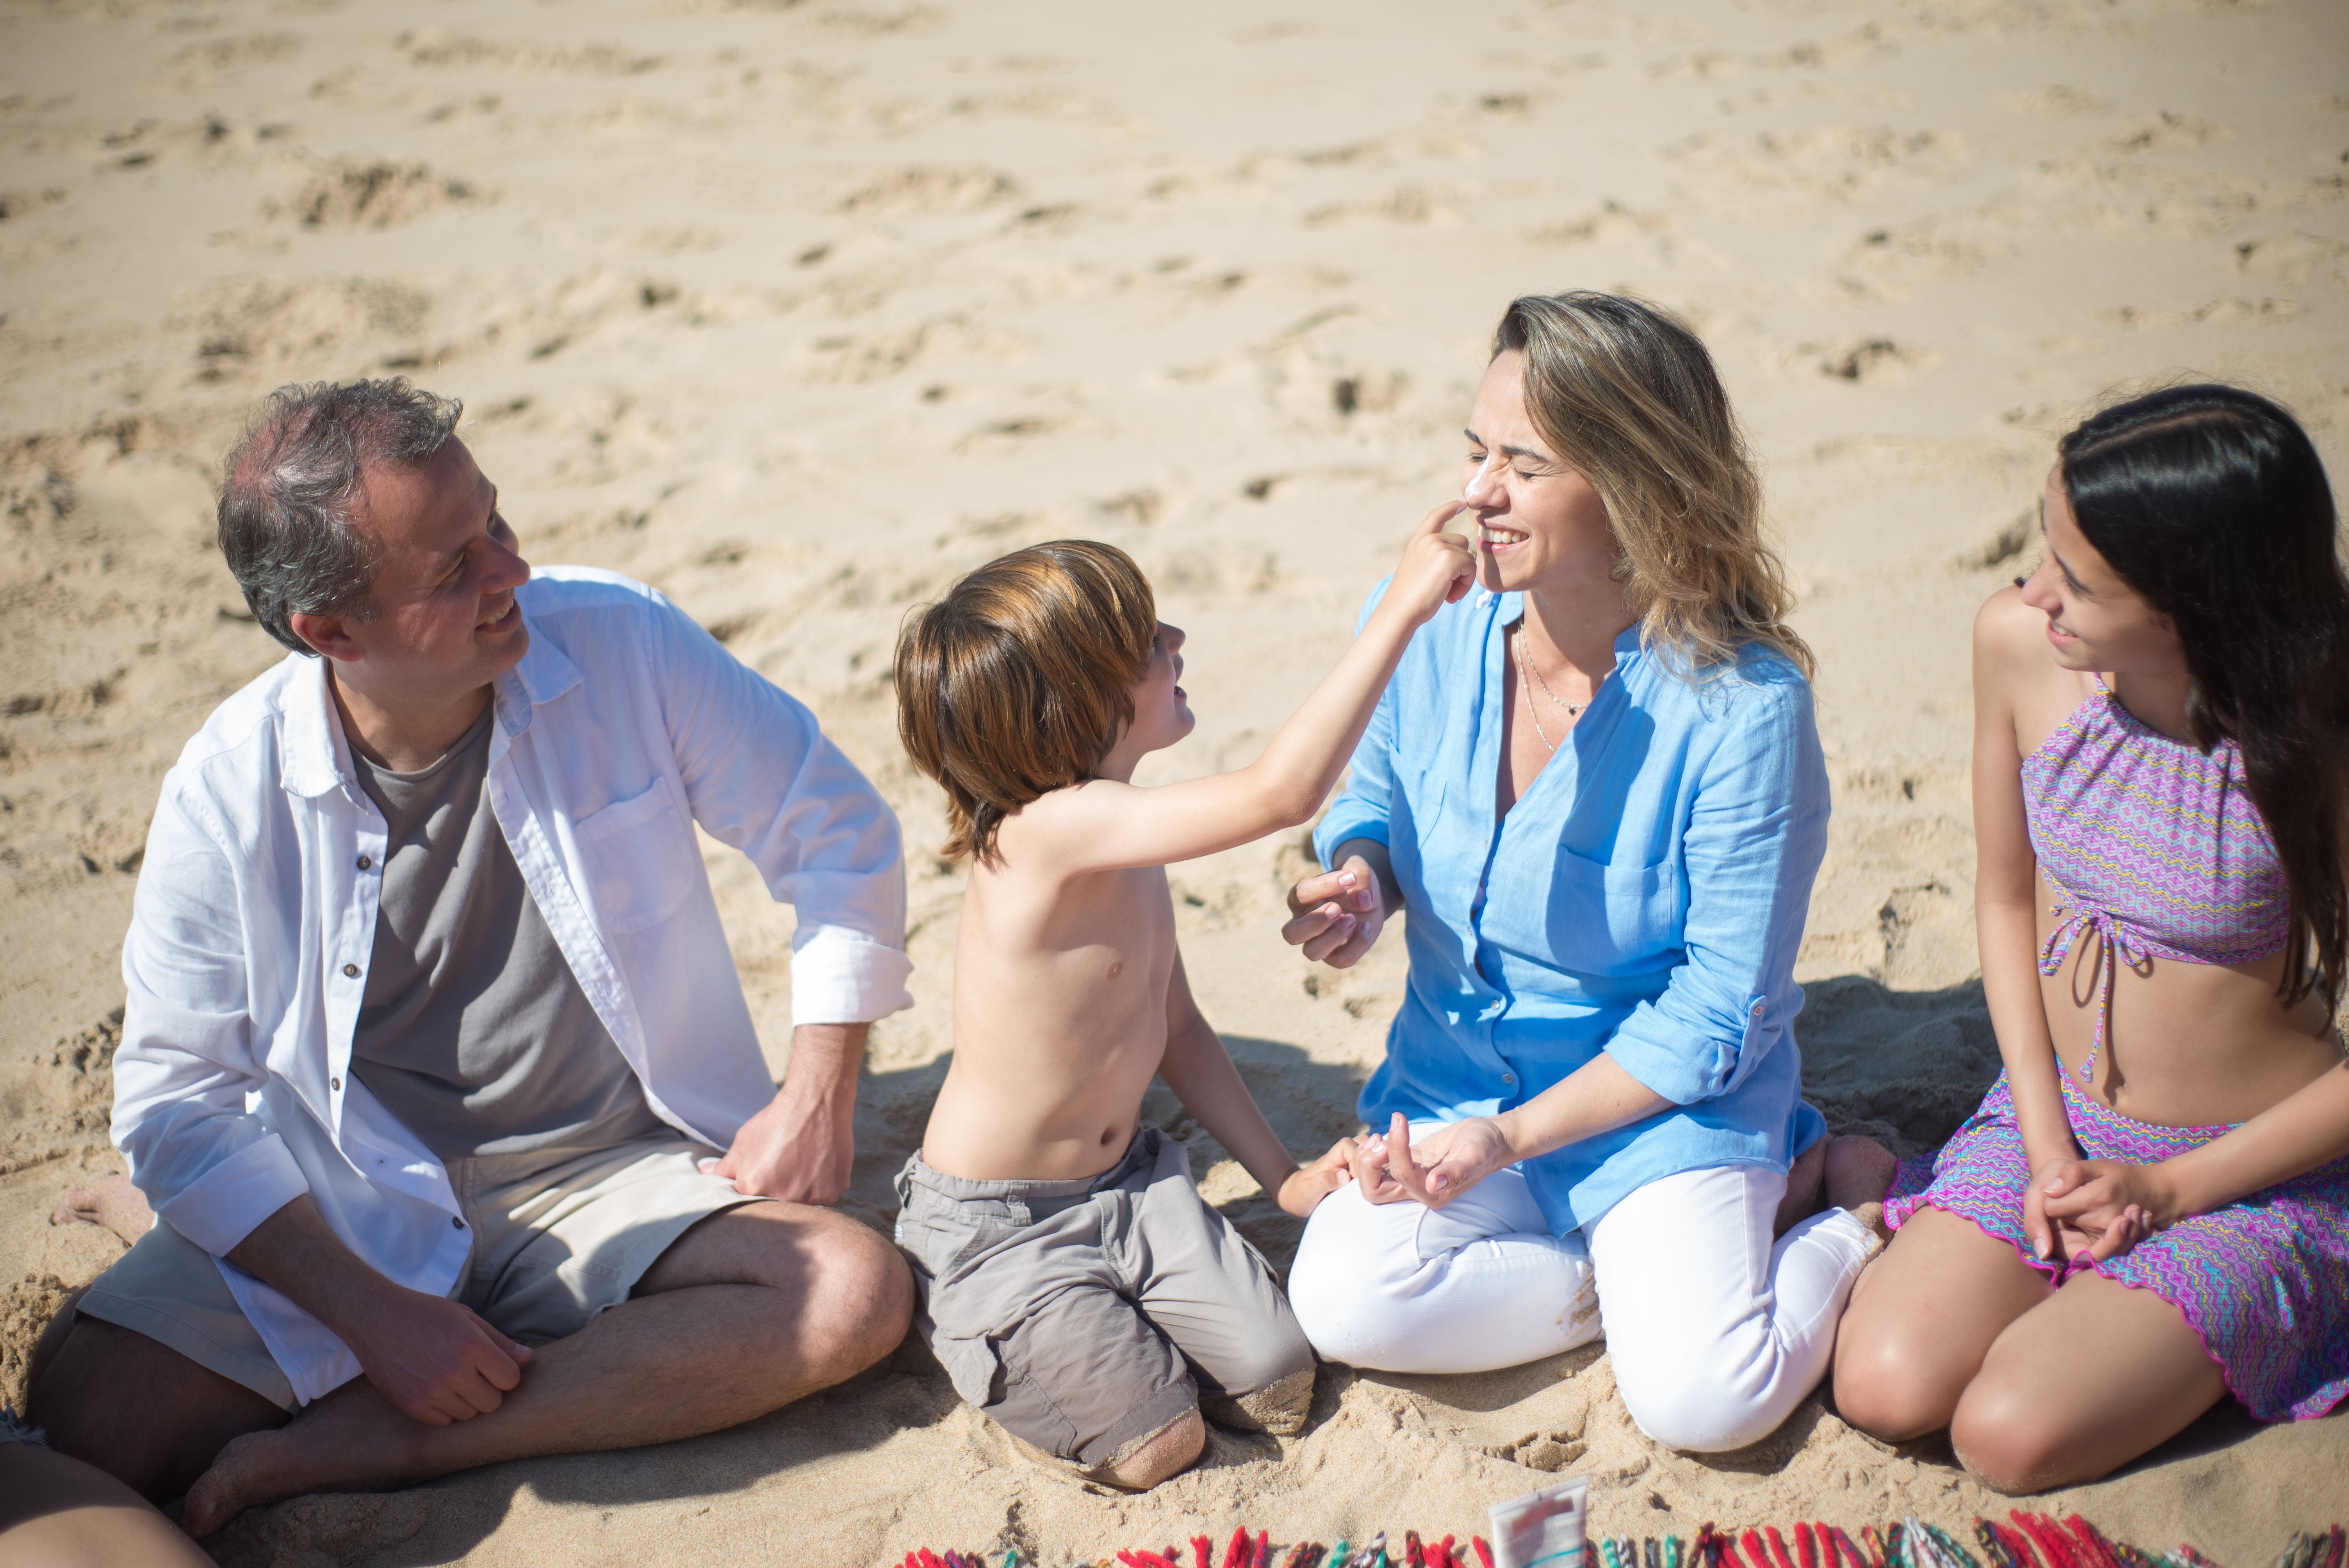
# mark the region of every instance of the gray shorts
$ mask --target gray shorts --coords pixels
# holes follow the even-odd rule
[[[576,1333],[599,1313],[624,1301],[664,1251],[694,1224],[711,1214],[759,1200],[736,1193],[731,1181],[701,1173],[698,1162],[712,1151],[678,1135],[667,1135],[549,1161],[546,1151],[450,1161],[447,1170],[473,1239],[470,1265],[451,1295],[512,1339],[537,1345]],[[235,1301],[211,1254],[160,1222],[77,1302],[78,1313],[132,1329],[292,1411],[298,1404],[293,1387]]]
[[[1260,1425],[1246,1398],[1280,1386],[1309,1395],[1313,1354],[1265,1259],[1196,1191],[1182,1144],[1145,1127],[1116,1166],[1097,1177],[1059,1181],[971,1181],[938,1173],[915,1154],[895,1183],[902,1206],[895,1236],[912,1263],[922,1301],[916,1326],[965,1399],[1028,1443],[1087,1468],[1109,1465],[1200,1403],[1202,1394],[1226,1397]]]

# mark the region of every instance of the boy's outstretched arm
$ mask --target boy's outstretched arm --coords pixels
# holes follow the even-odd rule
[[[1291,1214],[1303,1219],[1323,1197],[1350,1178],[1351,1139],[1342,1139],[1312,1164],[1300,1170],[1268,1125],[1217,1036],[1195,1005],[1178,949],[1167,986],[1167,1037],[1159,1076],[1200,1124]]]
[[[1325,800],[1361,737],[1413,634],[1444,605],[1463,597],[1474,583],[1475,555],[1466,539],[1444,528],[1466,504],[1454,500],[1433,510],[1413,531],[1388,590],[1340,663],[1283,726],[1256,761],[1236,771],[1152,789],[1100,779],[1045,797],[1021,814],[1030,819],[1019,852],[1032,864],[1044,861],[1063,874],[1169,863],[1216,852],[1308,820]]]

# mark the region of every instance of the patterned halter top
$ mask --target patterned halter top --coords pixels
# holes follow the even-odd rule
[[[2230,738],[2207,753],[2157,732],[2126,711],[2097,675],[2095,691],[2021,764],[2027,828],[2041,872],[2055,893],[2057,923],[2039,954],[2043,975],[2059,974],[2077,940],[2093,932],[2100,945],[2095,1029],[2082,1078],[2092,1084],[2096,1055],[2106,1042],[2116,964],[2142,965],[2155,957],[2209,965],[2253,962],[2282,949],[2290,916],[2284,872],[2247,788],[2240,749]]]

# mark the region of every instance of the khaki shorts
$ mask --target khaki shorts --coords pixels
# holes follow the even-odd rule
[[[533,1346],[575,1334],[600,1313],[625,1301],[661,1253],[691,1226],[710,1215],[750,1202],[730,1181],[699,1171],[709,1149],[682,1138],[660,1136],[548,1163],[544,1151],[448,1161],[449,1175],[474,1241],[467,1271],[450,1295],[511,1338]],[[78,1312],[136,1331],[290,1410],[298,1405],[291,1385],[235,1301],[211,1254],[160,1222],[77,1303]]]
[[[911,1260],[922,1299],[916,1326],[964,1398],[1019,1439],[1081,1467],[1110,1466],[1208,1397],[1219,1419],[1294,1432],[1310,1394],[1314,1356],[1266,1261],[1195,1189],[1182,1144],[1145,1127],[1117,1166],[1095,1178],[1059,1181],[974,1181],[940,1174],[916,1154],[897,1179],[899,1244]],[[1269,1406],[1254,1400],[1279,1387]]]

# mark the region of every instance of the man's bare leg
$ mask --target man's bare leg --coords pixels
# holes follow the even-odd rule
[[[123,1174],[108,1175],[86,1186],[68,1190],[49,1222],[52,1226],[78,1222],[95,1224],[112,1231],[129,1245],[135,1245],[153,1225],[156,1219],[143,1194]]]
[[[150,1501],[161,1501],[181,1495],[231,1439],[285,1423],[288,1414],[267,1398],[129,1328],[89,1316],[78,1316],[70,1305],[62,1311],[36,1347],[30,1370],[27,1419],[47,1429],[53,1449],[107,1471]]]
[[[672,1440],[738,1424],[847,1378],[885,1357],[903,1338],[914,1305],[911,1279],[896,1251],[870,1229],[831,1211],[771,1202],[730,1211],[699,1222],[668,1249],[638,1284],[635,1298],[603,1314],[578,1334],[537,1348],[518,1387],[493,1411],[443,1427],[428,1426],[398,1411],[362,1378],[314,1403],[285,1427],[233,1439],[189,1491],[182,1524],[201,1539],[248,1508],[301,1493],[394,1487],[499,1460],[543,1454],[605,1449]]]

